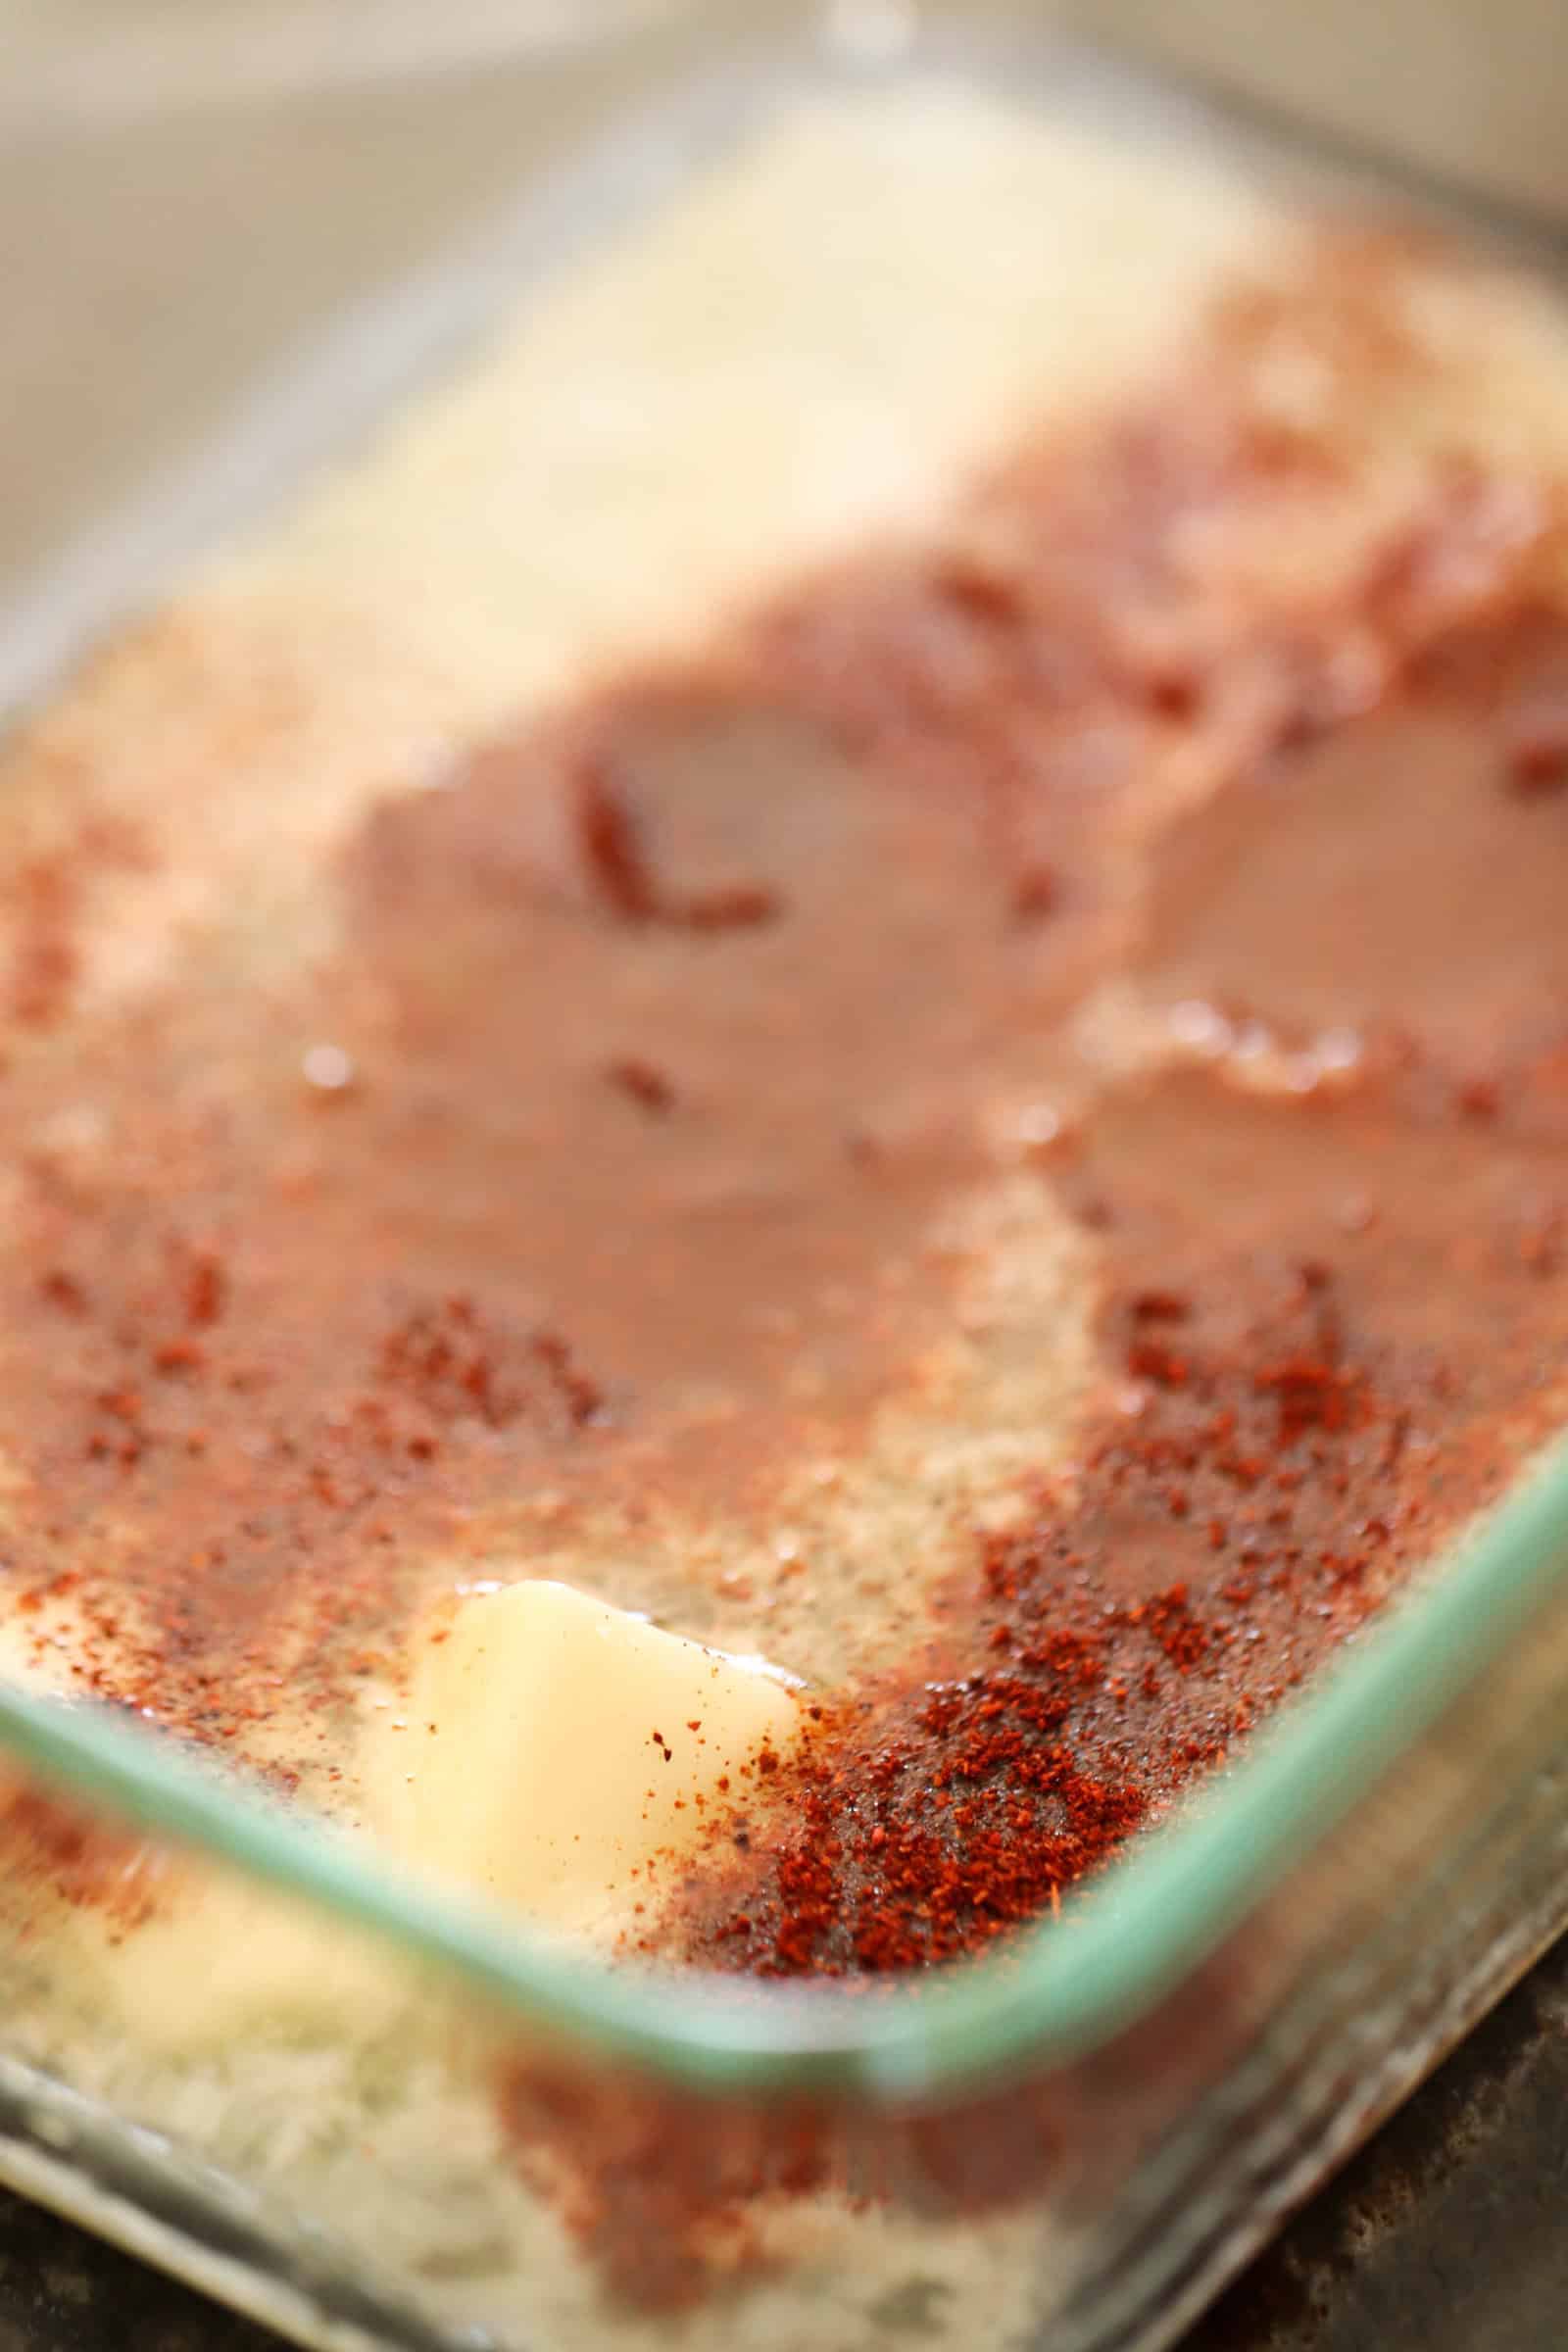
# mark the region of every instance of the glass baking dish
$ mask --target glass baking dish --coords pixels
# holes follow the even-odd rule
[[[0,2177],[313,2345],[863,2347],[898,2341],[1154,2352],[1567,1923],[1568,1457],[1550,1457],[1300,1703],[1057,1928],[880,2000],[609,1971],[310,1827],[98,1712],[0,1693],[0,1735],[63,1866],[98,1850],[79,1811],[172,1842],[209,1885],[214,1981],[239,1973],[240,2011],[212,2040],[159,2035],[159,1945],[148,1942],[146,2031],[70,1994],[16,1889],[0,1898]],[[532,24],[516,56],[494,10],[385,11],[368,93],[341,45],[325,74],[300,13],[259,96],[209,28],[167,92],[57,56],[38,115],[4,132],[13,199],[77,205],[129,189],[155,227],[219,155],[317,152],[361,209],[256,298],[264,349],[171,351],[177,402],[153,398],[90,449],[42,437],[8,551],[0,689],[15,707],[184,557],[255,514],[470,338],[528,283],[810,89],[923,69],[1024,84],[1042,108],[1098,108],[1134,137],[1206,132],[1208,118],[1058,47],[1028,9],[932,11],[867,5],[725,18],[678,8]],[[344,1987],[356,2031],[323,2034],[298,1983]],[[159,1852],[108,1837],[129,1899]],[[1290,157],[1268,167],[1314,181],[1331,167]]]

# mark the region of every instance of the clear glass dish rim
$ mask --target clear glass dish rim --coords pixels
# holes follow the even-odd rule
[[[1099,1898],[1080,1907],[1067,1930],[1053,1922],[1029,1932],[1005,1952],[886,1989],[873,1999],[846,1986],[756,1984],[697,1972],[654,1974],[586,1954],[500,1911],[405,1873],[364,1841],[333,1835],[247,1793],[145,1733],[62,1702],[0,1689],[0,1744],[28,1767],[153,1833],[174,1838],[446,1972],[529,2027],[567,2034],[597,2055],[641,2066],[675,2084],[715,2095],[849,2096],[876,2105],[956,2097],[1023,2065],[1039,2070],[1083,2056],[1156,2005],[1496,1660],[1568,1579],[1568,1444],[1559,1444],[1452,1551],[1426,1587],[1404,1598],[1209,1790],[1206,1800],[1122,1864]]]
[[[1568,1581],[1568,1440],[1561,1442],[1406,1595],[1204,1791],[1204,1801],[1149,1839],[1061,1929],[1050,1922],[1012,1941],[1006,1953],[883,1989],[875,2000],[840,1986],[762,1984],[692,1972],[660,1976],[598,1959],[436,1883],[414,1879],[367,1842],[330,1835],[196,1763],[149,1731],[0,1687],[0,1751],[151,1833],[175,1839],[445,1972],[528,2027],[569,2034],[586,2050],[712,2096],[830,2096],[873,2105],[955,2099],[1023,2066],[1039,2071],[1083,2057],[1156,2006],[1489,1669]],[[157,577],[250,511],[261,465],[257,436],[242,419],[225,468],[207,458],[186,478],[158,484],[122,532],[122,568]],[[15,717],[80,644],[125,609],[119,594],[94,607],[66,565],[49,623],[10,678],[0,672],[0,711]],[[310,385],[358,378],[360,414],[373,416],[410,380],[407,351],[378,348],[364,318],[318,355]],[[494,268],[472,258],[454,301],[434,291],[438,272],[412,297],[424,310],[416,378],[487,309]],[[695,96],[690,126],[705,136],[757,85],[748,70]],[[1250,145],[1248,118],[1166,81],[1157,87],[1162,110],[1194,120],[1221,116]],[[626,164],[626,186],[643,194],[664,181],[662,131]],[[315,423],[287,434],[286,470],[305,470],[321,453]],[[533,196],[503,267],[538,257]],[[1057,66],[1084,62],[1082,44],[1050,27],[1043,40]],[[1541,246],[1541,233],[1504,213],[1501,233],[1515,253]],[[1465,204],[1471,228],[1500,225],[1493,207]],[[1428,210],[1448,210],[1441,192],[1416,182]],[[1378,168],[1382,185],[1410,185],[1409,175]]]

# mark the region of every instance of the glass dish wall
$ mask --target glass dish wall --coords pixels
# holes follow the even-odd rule
[[[1067,1925],[1005,1962],[872,2004],[606,1976],[272,1813],[92,1714],[6,1702],[0,1728],[17,1772],[7,1800],[40,1866],[0,1889],[0,2173],[310,2342],[411,2345],[870,2347],[904,2341],[1152,2352],[1568,1919],[1562,1868],[1568,1483],[1555,1469],[1297,1716]],[[1,167],[58,225],[119,188],[137,228],[112,277],[143,325],[189,181],[227,156],[238,226],[254,238],[256,187],[291,145],[306,198],[280,182],[245,349],[201,340],[200,304],[181,315],[166,367],[127,384],[122,431],[95,440],[39,392],[5,561],[4,688],[16,704],[190,551],[254,515],[472,337],[526,284],[806,88],[906,68],[917,29],[900,9],[856,8],[721,35],[696,14],[662,10],[590,53],[388,73],[365,99],[351,71],[256,94],[194,82],[122,104],[102,75],[55,74],[59,120],[11,126]],[[928,57],[1028,84],[1045,107],[1105,102],[1100,74],[1043,45],[1027,12],[951,12],[926,28]],[[172,1876],[203,1933],[201,1966],[138,1913]],[[89,1908],[50,1908],[39,1881],[91,1887]],[[34,275],[34,338],[51,300]]]

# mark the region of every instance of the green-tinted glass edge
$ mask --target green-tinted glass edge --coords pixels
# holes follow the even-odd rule
[[[508,1916],[403,1874],[368,1846],[324,1834],[131,1727],[0,1687],[0,1743],[34,1769],[160,1835],[173,1837],[445,1969],[536,2027],[555,2028],[687,2085],[713,2092],[830,2090],[890,2098],[944,2095],[1022,2061],[1043,2067],[1098,2045],[1158,2001],[1496,1658],[1568,1575],[1568,1444],[1562,1446],[1457,1547],[1445,1570],[1375,1629],[1214,1787],[1208,1803],[1119,1868],[1105,1897],[1075,1910],[1068,1933],[1048,1925],[1016,1941],[1005,1958],[970,1964],[867,2000],[830,1987],[745,1986],[697,1975],[656,1980],[549,1941]],[[712,110],[721,123],[780,94],[757,59]],[[1059,38],[1048,34],[1042,63],[1063,64]],[[1194,102],[1167,85],[1162,101],[1186,114]],[[1509,228],[1509,242],[1526,248],[1540,240]],[[206,541],[206,506],[190,536]]]
[[[691,2086],[715,2092],[850,2090],[888,2097],[940,2095],[1024,2059],[1038,2066],[1082,2054],[1153,2005],[1498,1655],[1568,1575],[1568,1446],[1561,1446],[1457,1546],[1446,1568],[1376,1629],[1216,1786],[1210,1802],[1120,1868],[1111,1897],[1081,1906],[1070,1931],[1044,1926],[1006,1954],[901,1987],[871,2002],[835,1987],[744,1986],[700,1975],[653,1977],[543,1938],[513,1919],[403,1875],[376,1853],[249,1795],[143,1733],[62,1703],[0,1689],[0,1742],[33,1768],[148,1829],[182,1840],[447,1969],[534,2025],[564,2031]]]

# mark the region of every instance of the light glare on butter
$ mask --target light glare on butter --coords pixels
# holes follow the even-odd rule
[[[757,1662],[704,1647],[556,1582],[537,1580],[474,1592],[421,1648],[403,1729],[392,1741],[381,1831],[413,1860],[554,1925],[601,1935],[626,1925],[637,1902],[656,1897],[671,1864],[697,1844],[711,1807],[744,1797],[748,1770],[767,1747],[778,1754],[799,1736],[800,1705],[784,1679]]]

